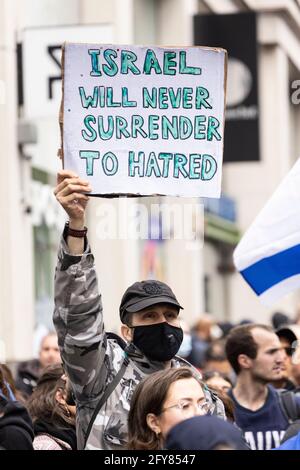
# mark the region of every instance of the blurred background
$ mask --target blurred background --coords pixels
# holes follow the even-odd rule
[[[229,52],[227,101],[222,196],[220,200],[208,199],[197,202],[204,205],[204,245],[199,241],[152,239],[154,240],[99,239],[97,227],[103,199],[91,200],[88,213],[89,239],[95,256],[103,299],[106,329],[118,332],[118,308],[121,296],[130,283],[142,278],[158,278],[170,284],[184,308],[183,317],[190,327],[203,317],[204,312],[216,322],[227,324],[247,319],[268,323],[274,310],[279,310],[295,318],[300,298],[299,292],[293,293],[269,310],[262,305],[233,267],[232,253],[238,241],[300,154],[300,109],[297,91],[300,84],[300,0],[0,0],[0,261],[1,271],[0,294],[0,354],[5,354],[7,361],[25,360],[37,355],[39,340],[52,329],[53,285],[57,248],[65,218],[53,195],[57,170],[62,166],[57,154],[60,143],[58,114],[61,98],[61,46],[64,41],[172,46],[203,45],[225,47]],[[120,201],[114,200],[109,203],[120,211]],[[135,198],[127,203],[133,205],[139,201]],[[154,218],[150,224],[160,224]]]

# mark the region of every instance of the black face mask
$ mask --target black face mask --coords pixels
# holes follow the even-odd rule
[[[183,339],[183,333],[182,329],[171,325],[166,322],[144,326],[138,326],[134,327],[133,343],[145,354],[145,356],[151,360],[166,362],[175,356],[179,349]]]

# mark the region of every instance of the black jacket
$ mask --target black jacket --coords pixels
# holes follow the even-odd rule
[[[7,450],[33,450],[32,442],[34,437],[32,421],[25,407],[21,403],[8,400],[0,396],[0,448]]]

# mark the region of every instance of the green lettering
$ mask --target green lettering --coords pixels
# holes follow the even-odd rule
[[[123,137],[128,138],[130,137],[130,134],[127,129],[128,124],[126,119],[125,118],[120,116],[116,116],[116,137],[117,139],[121,139],[121,136],[125,136]]]
[[[192,99],[193,88],[189,88],[185,87],[183,89],[183,108],[191,109],[192,107],[191,101]]]
[[[197,67],[187,66],[186,63],[186,51],[180,51],[179,56],[179,73],[182,74],[201,75],[202,71],[201,68]]]
[[[221,136],[217,130],[219,128],[220,124],[220,123],[217,118],[213,117],[214,116],[210,116],[208,117],[207,136],[207,140],[210,141],[214,138],[219,141],[221,140]]]
[[[135,101],[129,101],[128,98],[128,88],[126,87],[122,87],[122,106],[125,107],[135,107],[137,106],[137,102]]]
[[[150,49],[148,49],[145,56],[144,67],[143,72],[150,75],[152,71],[152,69],[154,69],[156,74],[162,74],[162,71],[157,58],[154,51]]]
[[[137,138],[137,136],[138,132],[143,138],[147,138],[148,136],[146,132],[144,131],[143,127],[144,123],[144,119],[142,116],[138,115],[134,115],[132,116],[131,127],[132,136],[133,138]]]
[[[206,181],[211,180],[214,176],[217,170],[217,163],[215,159],[212,156],[204,154],[202,157],[201,179],[202,180]]]
[[[131,51],[122,50],[121,53],[121,73],[124,74],[128,74],[129,69],[134,75],[138,75],[141,73],[137,66],[133,63],[137,61],[137,57],[135,53]]]
[[[163,73],[166,75],[174,75],[176,74],[176,70],[177,62],[173,59],[176,58],[176,52],[171,52],[165,51],[164,54],[164,62]]]
[[[82,136],[86,141],[91,142],[95,141],[97,137],[97,134],[95,130],[92,126],[91,123],[96,124],[96,120],[95,116],[91,115],[89,115],[84,118],[84,124],[86,128],[90,133],[89,135],[86,131],[87,130],[82,130],[81,132]]]
[[[105,108],[105,98],[106,88],[103,86],[98,87],[99,89],[99,107],[103,108],[104,106]]]
[[[94,161],[95,159],[99,159],[100,155],[100,152],[96,151],[81,151],[80,150],[79,155],[81,159],[86,159],[86,175],[89,176],[93,176],[94,165]]]
[[[193,126],[189,118],[185,116],[180,116],[179,119],[179,131],[180,139],[184,140],[190,137],[192,133],[193,129]]]
[[[158,158],[161,160],[163,160],[163,168],[162,177],[167,178],[169,175],[169,168],[170,160],[172,160],[173,156],[173,154],[171,153],[159,153]]]
[[[181,99],[182,93],[182,88],[178,88],[176,94],[175,93],[173,88],[172,87],[168,89],[170,99],[172,107],[173,108],[179,108],[180,106]]]
[[[98,116],[98,131],[100,139],[104,140],[108,140],[112,138],[114,131],[114,121],[113,116],[110,115],[107,117],[108,121],[108,127],[106,131],[104,128],[104,121],[103,123],[104,117],[102,116]]]
[[[160,87],[159,90],[159,108],[162,109],[166,109],[168,108],[168,104],[166,103],[168,99],[167,92],[167,88],[163,87]]]
[[[107,90],[107,107],[121,107],[121,103],[119,102],[114,102],[113,99],[114,89],[112,87],[108,87]]]
[[[86,96],[84,87],[79,87],[79,92],[81,100],[82,107],[88,109],[89,107],[93,107],[93,108],[97,107],[97,104],[99,95],[99,91],[98,87],[94,87],[92,96]]]
[[[152,140],[156,140],[158,139],[158,135],[157,132],[155,132],[159,127],[159,125],[157,123],[158,119],[159,121],[159,116],[157,115],[149,115],[148,119],[149,137]]]
[[[108,176],[112,176],[116,174],[118,170],[118,160],[115,154],[111,152],[106,152],[108,153],[105,153],[102,159],[102,164],[103,172]],[[110,169],[109,167],[109,161],[111,165]]]
[[[207,109],[212,109],[212,106],[208,103],[207,99],[209,98],[209,93],[207,89],[203,87],[197,87],[196,90],[196,100],[195,98],[196,109],[201,109],[202,106]]]
[[[145,176],[144,175],[145,152],[138,152],[138,157],[136,161],[135,158],[135,152],[133,151],[129,151],[128,166],[128,175],[134,178],[136,169],[138,170],[138,175],[141,177]]]
[[[200,179],[200,173],[199,173],[194,170],[200,169],[201,163],[201,155],[197,154],[190,154],[189,159],[190,165],[189,174],[189,178],[192,179]]]
[[[196,117],[195,115],[194,130],[194,138],[197,139],[202,140],[206,138],[206,133],[205,135],[206,127],[204,123],[206,122],[206,116],[202,115],[197,115]]]
[[[174,170],[173,174],[174,178],[179,178],[179,173],[181,173],[185,179],[186,178],[188,177],[188,174],[185,168],[183,167],[186,165],[187,161],[186,155],[177,153],[174,156]]]
[[[113,49],[106,49],[103,54],[105,61],[106,59],[107,64],[104,64],[102,68],[103,68],[103,72],[108,76],[115,76],[118,72],[118,67],[114,59],[117,58],[117,52]]]
[[[152,175],[153,171],[156,177],[160,177],[161,176],[160,169],[158,163],[156,159],[156,156],[154,152],[150,152],[147,164],[146,172],[145,176],[149,177]]]
[[[146,108],[150,107],[155,108],[157,107],[157,88],[152,88],[151,95],[151,97],[148,89],[144,87],[143,90],[143,107]]]
[[[98,57],[100,54],[100,50],[98,49],[90,49],[89,48],[88,53],[91,57],[91,61],[92,71],[90,72],[90,76],[96,77],[102,75],[100,70],[99,67]]]
[[[178,139],[179,138],[178,127],[178,117],[176,116],[172,116],[172,121],[171,123],[168,117],[163,115],[161,124],[162,126],[162,138],[168,140],[169,138],[169,134],[171,134],[174,139]]]

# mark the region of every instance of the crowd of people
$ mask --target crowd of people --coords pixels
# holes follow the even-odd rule
[[[55,308],[53,320],[56,332],[52,332],[42,339],[39,358],[19,365],[14,378],[6,364],[0,365],[0,449],[57,450],[241,450],[300,449],[300,363],[299,358],[300,321],[278,312],[274,314],[269,325],[258,324],[246,319],[237,325],[217,322],[211,314],[200,314],[198,322],[190,328],[184,318],[183,308],[170,286],[158,280],[147,280],[135,283],[126,290],[120,302],[120,330],[118,334],[105,331],[101,297],[91,249],[88,242],[85,214],[90,186],[71,172],[60,171],[55,192],[58,201],[66,211],[68,218],[60,243],[55,279]]]

